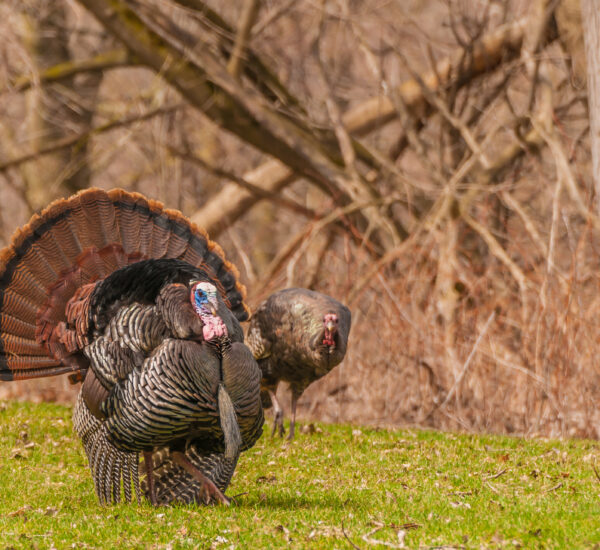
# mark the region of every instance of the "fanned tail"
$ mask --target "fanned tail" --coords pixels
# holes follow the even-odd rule
[[[145,260],[179,260],[190,267],[195,274],[199,271],[216,284],[225,302],[239,321],[247,320],[249,313],[244,303],[245,288],[238,282],[238,271],[227,261],[221,248],[209,239],[206,233],[193,224],[178,211],[166,209],[158,202],[150,200],[139,194],[116,189],[107,192],[99,189],[88,189],[68,198],[55,201],[39,215],[34,215],[27,225],[16,231],[9,246],[0,252],[0,380],[12,380],[48,376],[84,370],[86,366],[73,359],[73,352],[86,343],[73,337],[73,331],[65,330],[65,321],[77,320],[83,326],[88,320],[87,301],[82,299],[71,310],[71,317],[67,319],[67,304],[85,286],[103,279],[123,267]]]

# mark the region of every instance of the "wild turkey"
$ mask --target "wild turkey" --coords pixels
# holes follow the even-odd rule
[[[239,322],[249,317],[235,267],[225,260],[222,250],[180,213],[132,192],[91,189],[55,202],[15,234],[9,247],[0,252],[0,380],[16,380],[70,373],[72,379],[84,380],[73,413],[74,428],[83,441],[100,503],[131,501],[133,489],[139,502],[139,452],[144,454],[147,496],[154,505],[172,501],[177,490],[167,485],[177,472],[186,472],[198,484],[197,501],[229,502],[223,494],[231,478],[240,452],[252,446],[262,433],[263,415],[260,400],[260,370],[245,344]],[[167,455],[174,471],[154,482],[153,464]]]
[[[294,433],[297,401],[307,387],[314,381],[322,377],[342,361],[345,355],[351,322],[351,311],[338,301],[324,294],[301,288],[289,288],[275,293],[260,304],[251,319],[246,341],[259,365],[262,373],[261,396],[264,409],[273,406],[275,415],[272,436],[278,431],[281,437],[284,433],[282,408],[275,395],[278,383],[282,380],[289,383],[291,391],[291,421],[288,439],[293,439]]]
[[[289,382],[292,392],[292,416],[288,438],[293,439],[297,400],[307,386],[315,380],[323,376],[342,361],[345,354],[351,321],[350,310],[331,297],[306,289],[292,288],[274,293],[258,307],[251,320],[246,342],[250,347],[262,371],[261,396],[263,407],[275,406],[275,417],[272,435],[277,431],[283,436],[283,412],[275,394],[280,379]],[[191,475],[178,467],[169,454],[156,452],[153,456],[155,478],[158,492],[165,503],[175,502],[187,504],[200,501],[202,497],[202,487]],[[195,455],[191,448],[187,454],[191,460]],[[204,456],[205,464],[210,460]]]

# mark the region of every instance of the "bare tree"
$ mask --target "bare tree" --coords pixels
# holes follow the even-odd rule
[[[32,77],[26,93],[27,110],[26,121],[28,133],[31,139],[28,145],[36,152],[45,149],[47,145],[75,132],[80,133],[89,130],[95,108],[96,97],[102,78],[102,71],[89,71],[79,76],[76,83],[73,77],[64,74],[60,83],[42,82],[39,75],[50,68],[70,65],[73,60],[69,47],[67,16],[67,7],[61,3],[43,3],[31,5],[20,14],[23,40],[31,60]],[[32,209],[41,208],[54,198],[65,193],[73,193],[89,186],[90,171],[87,160],[87,145],[83,143],[77,148],[63,148],[34,159],[22,167],[25,180],[25,194]]]
[[[581,0],[581,5],[586,57],[587,61],[587,82],[590,124],[590,130],[593,172],[592,176],[596,191],[597,209],[600,213],[600,12],[598,4],[592,0]]]
[[[600,261],[595,245],[600,227],[585,180],[594,148],[581,78],[581,15],[577,0],[388,2],[243,1],[220,3],[204,0],[83,0],[55,4],[95,15],[81,28],[64,19],[71,54],[96,32],[102,48],[31,71],[7,54],[8,84],[0,95],[0,125],[28,146],[0,149],[0,186],[17,197],[27,187],[21,168],[57,154],[68,156],[86,149],[92,184],[143,191],[183,210],[223,245],[243,273],[253,305],[276,287],[300,284],[328,292],[350,304],[356,321],[347,363],[308,392],[304,413],[331,420],[413,422],[456,428],[594,435],[600,414],[587,404],[597,401],[600,378],[594,366]],[[89,127],[67,126],[35,147],[35,133],[19,126],[26,90],[56,87],[65,93],[77,93],[82,77],[104,75]],[[49,106],[45,116],[68,121],[56,106]],[[18,36],[0,48],[23,42]],[[19,221],[13,215],[5,233]]]

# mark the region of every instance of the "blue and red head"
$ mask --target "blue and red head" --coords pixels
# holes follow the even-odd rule
[[[218,314],[219,304],[218,299],[217,288],[212,283],[205,281],[194,282],[191,284],[190,300],[193,307],[203,323],[203,334],[204,340],[209,341],[217,337],[227,336],[227,329],[223,321]]]

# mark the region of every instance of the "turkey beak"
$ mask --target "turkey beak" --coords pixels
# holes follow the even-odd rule
[[[326,323],[326,327],[327,329],[330,333],[334,333],[333,332],[335,328],[335,324],[332,322],[334,321],[329,321]]]
[[[216,308],[212,305],[210,307],[210,311],[212,315],[216,317],[217,316],[217,312]]]

